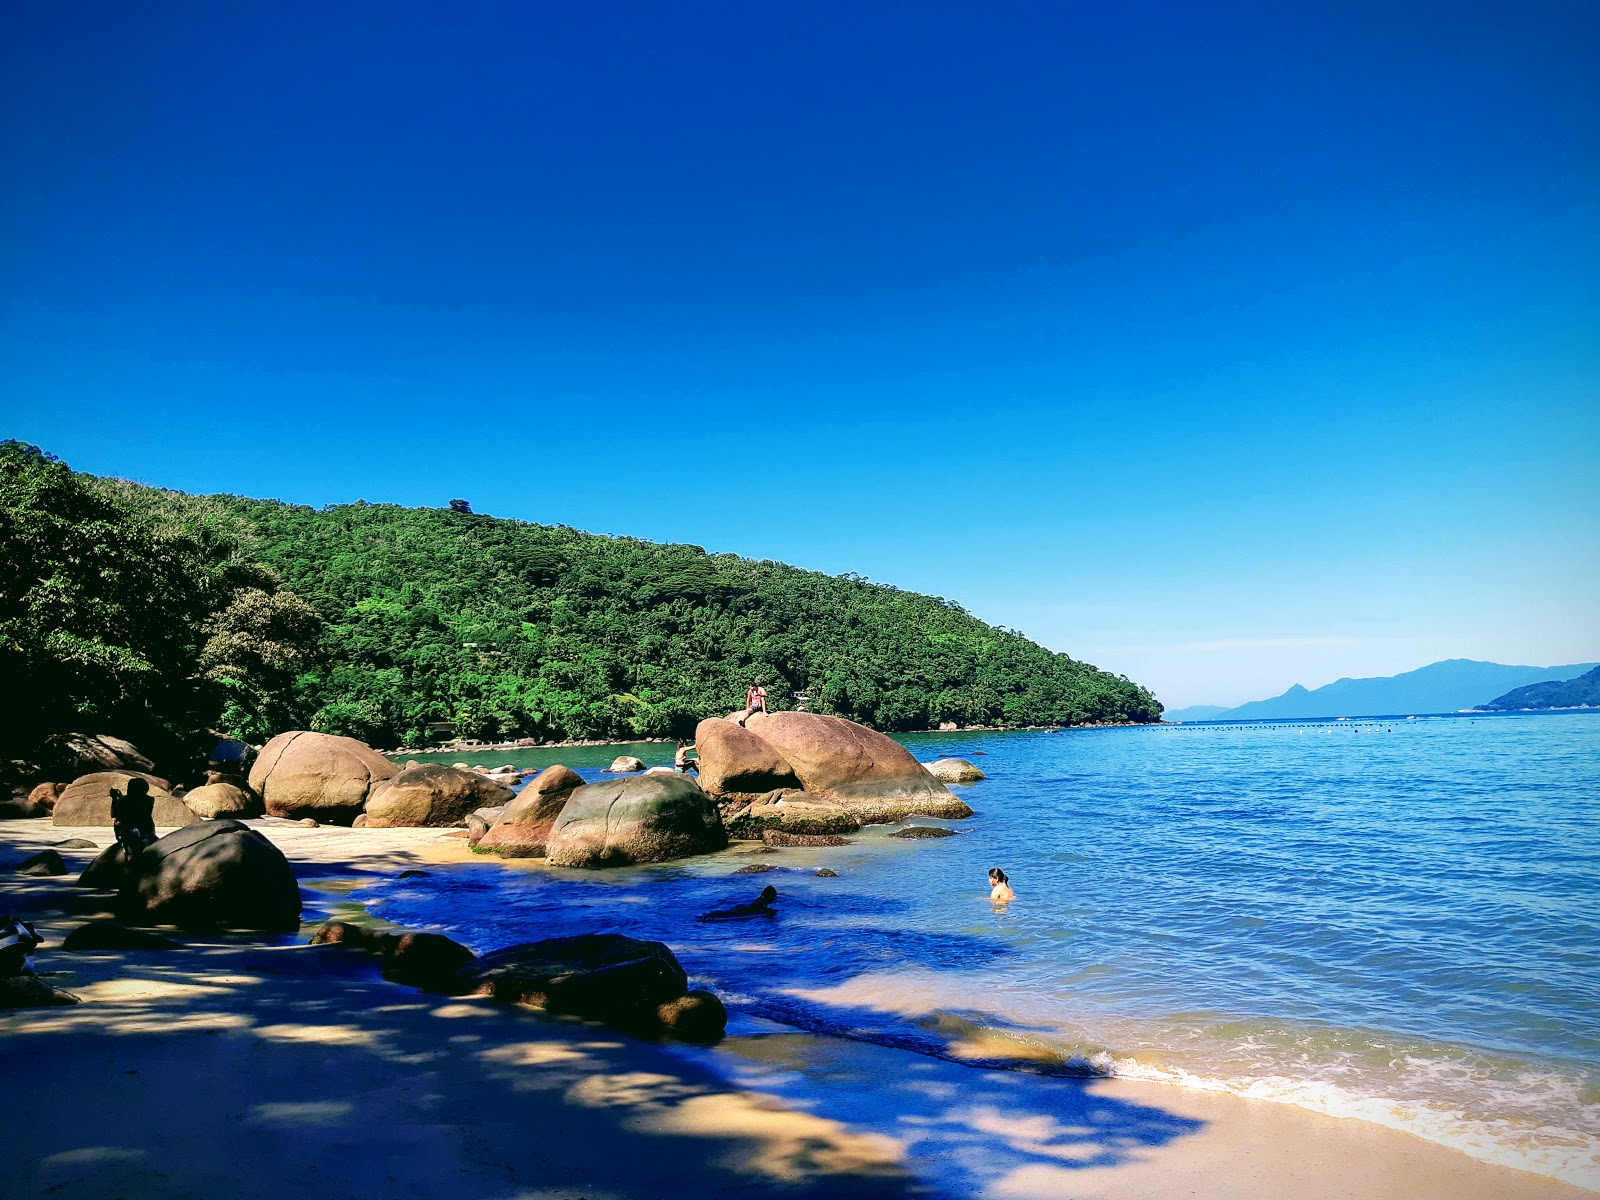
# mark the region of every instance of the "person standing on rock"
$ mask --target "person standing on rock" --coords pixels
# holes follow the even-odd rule
[[[112,823],[117,842],[123,846],[126,856],[130,859],[146,846],[157,840],[153,820],[154,799],[150,796],[148,781],[135,775],[128,782],[126,795],[115,787],[110,789]]]
[[[739,723],[743,726],[747,720],[757,712],[766,713],[766,699],[767,693],[762,680],[758,679],[747,691],[747,698],[745,716]]]

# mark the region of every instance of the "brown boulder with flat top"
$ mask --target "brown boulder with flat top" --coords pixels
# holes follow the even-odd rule
[[[546,855],[550,831],[574,791],[583,786],[582,777],[564,765],[554,764],[537,775],[472,844],[477,851],[495,853],[503,857],[542,857]]]
[[[112,826],[110,790],[114,788],[125,793],[136,774],[122,771],[103,771],[83,776],[73,781],[58,798],[52,816],[53,824],[59,826]],[[194,812],[168,792],[163,781],[142,773],[138,775],[149,784],[153,807],[153,820],[156,828],[178,828],[199,820]]]
[[[913,814],[954,820],[972,815],[972,810],[929,773],[905,747],[877,731],[839,717],[815,713],[781,712],[768,714],[758,725],[758,736],[773,747],[790,764],[807,792],[820,794],[868,822],[896,821]]]
[[[476,809],[507,804],[515,794],[509,786],[476,772],[438,764],[409,765],[392,778],[375,784],[366,802],[366,828],[445,827],[455,826]]]
[[[699,722],[695,732],[695,745],[699,760],[699,781],[702,788],[711,795],[735,793],[762,794],[781,788],[799,789],[800,784],[794,770],[779,752],[759,735],[730,720],[711,718]]]
[[[591,868],[663,861],[723,849],[728,839],[714,803],[691,778],[677,774],[637,776],[589,784],[572,791],[550,831],[546,853],[553,865]]]
[[[262,750],[250,772],[249,785],[263,797],[267,815],[299,820],[309,817],[327,823],[348,825],[360,813],[375,785],[400,773],[397,765],[356,739],[307,731],[290,731],[272,738]]]

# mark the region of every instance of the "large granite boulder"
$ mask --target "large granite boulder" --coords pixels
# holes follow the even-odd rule
[[[587,934],[513,946],[482,956],[468,966],[461,979],[460,992],[621,1024],[655,1024],[659,1007],[687,995],[687,975],[666,944],[614,934]]]
[[[217,772],[207,772],[208,783],[186,793],[182,801],[198,816],[206,819],[225,818],[246,819],[263,816],[265,809],[261,797],[240,777]]]
[[[546,855],[550,831],[573,792],[584,785],[580,775],[563,765],[554,764],[537,775],[472,844],[479,852],[492,852],[505,857],[542,857]]]
[[[839,717],[804,712],[776,712],[749,723],[754,733],[773,747],[790,764],[807,793],[824,793],[829,801],[844,806],[867,822],[897,821],[913,814],[952,819],[971,816],[973,811],[927,771],[905,747],[878,732]]]
[[[699,781],[702,788],[713,795],[736,793],[763,794],[779,788],[799,788],[799,782],[792,767],[773,746],[756,733],[726,719],[710,718],[699,722],[695,732],[695,744],[699,759]]]
[[[268,815],[293,819],[313,818],[323,823],[348,824],[361,812],[375,784],[393,777],[400,771],[395,764],[356,739],[307,731],[292,731],[275,736],[264,746],[249,775],[249,785],[263,797]]]
[[[929,773],[941,782],[947,784],[967,784],[987,779],[986,773],[966,759],[946,757],[923,764]]]
[[[624,773],[641,772],[645,770],[646,764],[640,759],[635,756],[617,756],[609,766],[602,770],[607,773]]]
[[[135,855],[118,897],[119,917],[133,924],[170,924],[192,929],[236,929],[294,931],[300,926],[301,898],[293,870],[281,851],[260,832],[233,820],[221,819],[192,825],[162,837]]]
[[[41,782],[30,791],[27,798],[29,802],[39,806],[48,812],[53,810],[60,796],[66,789],[67,783]]]
[[[374,784],[366,803],[367,828],[455,826],[477,808],[507,804],[514,795],[512,788],[485,775],[440,764],[410,764],[393,777]]]
[[[760,841],[768,831],[792,834],[834,835],[852,832],[861,829],[862,819],[844,806],[830,802],[826,797],[798,791],[780,791],[768,795],[731,815],[726,823],[731,837]]]
[[[124,771],[134,773],[149,773],[155,770],[153,762],[127,740],[109,735],[90,735],[79,733],[65,733],[49,737],[36,757],[46,777],[74,779],[82,775],[104,771]]]
[[[52,816],[54,826],[112,826],[110,790],[114,788],[125,793],[129,783],[136,773],[123,771],[102,771],[83,776],[73,781],[58,798]],[[174,828],[187,825],[200,819],[184,803],[171,795],[163,781],[153,776],[137,773],[150,784],[150,795],[153,801],[153,818],[156,828]]]
[[[698,785],[688,775],[644,775],[584,785],[572,792],[550,830],[546,853],[554,866],[599,867],[661,861],[723,849],[728,839],[715,806]]]

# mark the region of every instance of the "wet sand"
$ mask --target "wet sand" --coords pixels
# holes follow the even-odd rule
[[[104,913],[105,895],[71,887],[73,876],[29,880],[0,872],[0,908],[31,916],[49,940],[36,965],[85,1002],[74,1007],[0,1012],[0,1086],[16,1101],[5,1194],[30,1197],[383,1196],[451,1197],[876,1196],[1335,1198],[1579,1200],[1592,1192],[1478,1161],[1399,1132],[1261,1101],[1118,1080],[1085,1081],[975,1068],[846,1039],[819,1037],[737,1014],[728,1037],[714,1048],[644,1042],[604,1027],[481,1002],[435,997],[381,980],[370,961],[341,949],[278,939],[180,934],[181,951],[63,953],[58,940],[78,923]],[[340,897],[364,877],[476,860],[462,840],[435,830],[352,830],[260,822],[301,873],[310,925],[341,909]],[[0,865],[76,835],[107,845],[110,831],[58,829],[43,821],[0,821]],[[62,851],[77,870],[95,851]]]

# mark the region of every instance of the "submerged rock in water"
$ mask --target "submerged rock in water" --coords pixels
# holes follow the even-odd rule
[[[588,868],[663,861],[722,849],[727,843],[727,835],[711,801],[694,781],[683,775],[642,775],[630,778],[584,785],[572,791],[550,829],[546,852],[552,864]]]
[[[745,865],[737,868],[733,873],[738,874],[752,874],[768,872],[777,869],[771,864],[763,863]]]
[[[646,764],[636,756],[617,756],[610,765],[602,770],[607,773],[625,773],[644,772]]]
[[[292,819],[310,817],[336,824],[350,824],[361,811],[375,785],[396,775],[400,768],[357,739],[305,731],[290,731],[271,738],[259,755],[249,775],[249,785],[264,798],[267,815]]]
[[[956,836],[956,831],[939,827],[917,826],[911,826],[897,830],[889,835],[893,838],[906,839],[932,839]]]
[[[984,780],[988,777],[982,770],[965,759],[950,757],[946,757],[924,764],[928,772],[943,783],[966,784]]]
[[[769,847],[832,846],[842,846],[851,844],[849,839],[835,835],[813,834],[792,834],[768,829],[762,835],[762,841]]]
[[[713,1041],[721,1037],[727,1024],[728,1014],[720,998],[708,991],[693,990],[678,998],[659,1005],[655,1016],[663,1029],[687,1041]]]

